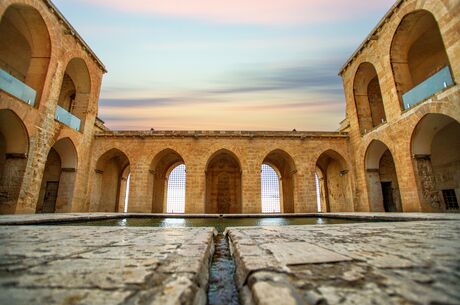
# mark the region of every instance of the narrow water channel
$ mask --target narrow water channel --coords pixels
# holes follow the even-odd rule
[[[234,278],[235,270],[235,264],[233,258],[230,253],[229,243],[227,237],[220,233],[214,237],[215,249],[211,264],[209,276],[208,301],[208,305],[221,305],[225,304],[232,305],[239,305],[238,292]]]

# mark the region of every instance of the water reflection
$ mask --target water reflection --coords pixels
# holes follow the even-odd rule
[[[167,217],[163,218],[157,217],[144,217],[142,218],[132,218],[112,219],[76,222],[70,222],[65,225],[105,226],[142,227],[166,227],[170,228],[179,227],[215,227],[218,232],[223,232],[226,227],[245,226],[274,226],[297,225],[317,225],[338,224],[364,222],[371,222],[367,220],[348,219],[311,217],[264,217],[230,218],[179,218]]]

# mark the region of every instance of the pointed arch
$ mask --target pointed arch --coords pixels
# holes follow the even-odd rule
[[[74,192],[78,163],[78,156],[76,148],[72,140],[68,137],[59,140],[52,146],[48,154],[42,179],[40,191],[36,208],[36,213],[49,213],[70,211]]]
[[[318,188],[319,194],[317,194],[321,201],[322,210],[326,212],[346,212],[353,211],[353,201],[350,177],[349,172],[349,166],[343,156],[336,151],[331,149],[330,149],[323,152],[318,158],[316,164],[317,169],[316,173],[318,181]]]
[[[413,131],[411,139],[411,149],[416,176],[419,194],[424,210],[435,211],[458,210],[459,205],[460,191],[460,123],[451,117],[443,114],[434,113],[430,113],[423,116],[419,121]]]
[[[294,189],[296,174],[297,170],[293,159],[288,153],[283,150],[279,149],[275,149],[266,155],[262,163],[269,166],[279,175],[280,201],[281,208],[281,212],[288,213],[294,213]],[[262,186],[264,183],[264,176],[261,175]],[[264,193],[262,193],[262,198],[264,198]],[[274,189],[277,186],[273,186]]]
[[[205,209],[206,213],[216,214],[229,214],[242,213],[242,191],[241,176],[242,174],[240,161],[234,153],[226,149],[220,149],[211,155],[207,162],[206,169],[206,200]]]
[[[356,72],[353,85],[353,90],[359,125],[361,133],[365,133],[375,127],[385,122],[386,118],[380,86],[379,79],[374,65],[368,62],[365,62],[360,64]]]
[[[378,140],[372,140],[370,144],[368,145],[365,156],[365,167],[368,193],[369,197],[369,201],[371,205],[370,210],[373,211],[398,212],[402,212],[402,206],[398,179],[395,165],[392,154],[387,145]]]
[[[91,211],[104,212],[121,212],[120,207],[120,197],[121,189],[125,186],[126,180],[123,179],[123,173],[129,173],[130,161],[126,154],[117,148],[112,148],[100,156],[96,162],[95,175],[93,182],[90,207]]]
[[[167,148],[159,152],[153,159],[150,166],[150,184],[152,192],[152,213],[163,213],[168,211],[167,206],[168,190],[172,192],[176,191],[180,192],[184,192],[183,203],[183,209],[185,212],[185,174],[186,168],[184,168],[184,175],[180,177],[181,181],[176,181],[178,188],[180,185],[180,190],[174,190],[173,185],[168,183],[171,172],[179,165],[185,165],[185,161],[179,153],[171,148]],[[168,189],[170,185],[172,189]],[[182,207],[180,209],[182,212]]]

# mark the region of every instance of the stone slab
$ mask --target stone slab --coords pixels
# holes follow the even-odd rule
[[[213,228],[166,228],[63,226],[0,226],[0,304],[191,304],[203,304],[207,287],[208,266],[213,250]]]
[[[309,243],[303,242],[282,242],[278,243],[273,243],[262,245],[261,248],[271,251],[275,257],[281,264],[287,265],[296,265],[320,263],[328,263],[353,260],[350,258],[345,256]]]
[[[460,221],[453,220],[447,221],[430,221],[386,222],[324,225],[269,227],[236,227],[227,229],[236,265],[236,278],[245,304],[279,304],[279,298],[271,295],[281,296],[289,304],[460,304],[460,292],[458,284],[460,280]],[[336,255],[348,258],[342,261],[328,261],[328,254],[332,258]],[[321,249],[316,253],[307,251],[312,245],[327,250],[327,255]],[[318,263],[305,264],[317,255]]]

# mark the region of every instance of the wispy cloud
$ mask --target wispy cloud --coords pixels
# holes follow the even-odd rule
[[[153,14],[201,19],[216,22],[262,24],[287,24],[324,22],[354,17],[365,14],[370,10],[380,9],[389,7],[394,1],[388,0],[371,1],[367,0],[324,0],[320,1],[314,0],[234,0],[230,1],[226,0],[158,0],[154,1],[148,0],[73,0],[82,1],[126,12],[132,12],[146,14]]]

